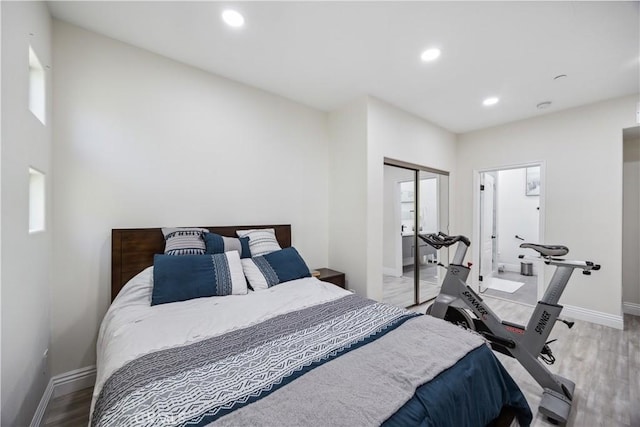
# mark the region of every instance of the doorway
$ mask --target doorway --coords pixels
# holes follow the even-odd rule
[[[521,243],[543,243],[541,221],[542,163],[519,166],[507,167],[479,172],[478,203],[478,226],[476,235],[480,237],[476,244],[479,265],[477,279],[478,291],[482,294],[534,306],[539,298],[542,278],[538,274],[541,267],[530,251],[519,248]],[[520,259],[521,254],[531,258]]]
[[[442,278],[442,273],[437,265],[440,260],[448,258],[448,251],[444,249],[436,250],[418,238],[420,234],[435,233],[448,230],[448,173],[417,165],[385,159],[384,172],[383,249],[383,301],[398,306],[407,307],[423,303],[436,297],[439,292]]]

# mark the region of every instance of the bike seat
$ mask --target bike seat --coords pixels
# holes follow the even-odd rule
[[[519,248],[529,248],[534,250],[538,252],[544,256],[563,256],[567,254],[569,250],[566,246],[558,245],[545,245],[529,243],[522,243]]]

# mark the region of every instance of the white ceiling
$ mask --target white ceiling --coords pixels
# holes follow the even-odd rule
[[[322,110],[330,111],[362,95],[373,95],[454,132],[460,133],[638,92],[640,83],[640,2],[303,2],[72,2],[48,2],[54,17],[228,78],[248,84]],[[241,30],[228,28],[220,19],[221,10],[232,7],[244,15],[246,23]],[[441,58],[432,63],[422,63],[419,58],[422,51],[434,45],[442,50]],[[501,102],[490,108],[481,106],[481,101],[488,96],[499,96]],[[547,110],[538,110],[535,105],[546,100],[553,103]],[[558,74],[567,74],[567,78],[554,80]]]

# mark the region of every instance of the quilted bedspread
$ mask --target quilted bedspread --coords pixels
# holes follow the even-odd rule
[[[434,318],[352,295],[348,295],[331,301],[276,316],[265,321],[186,345],[151,352],[126,363],[109,376],[96,399],[91,424],[95,426],[139,426],[266,425],[380,425],[413,396],[417,387],[427,382],[484,343],[481,338]]]

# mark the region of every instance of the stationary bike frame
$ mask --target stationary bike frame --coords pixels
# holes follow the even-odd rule
[[[494,349],[517,359],[544,390],[539,410],[555,422],[565,423],[570,413],[575,384],[570,380],[558,375],[552,374],[539,359],[541,352],[550,356],[554,360],[550,350],[546,345],[548,337],[563,307],[557,304],[569,280],[574,269],[579,268],[586,274],[590,274],[590,270],[598,270],[600,266],[587,261],[570,261],[549,256],[543,256],[545,264],[557,266],[556,270],[542,299],[538,302],[526,327],[501,320],[472,288],[465,284],[471,269],[462,265],[470,241],[463,236],[452,237],[440,234],[448,239],[454,239],[458,244],[454,257],[447,270],[440,292],[432,306],[426,312],[432,316],[447,320],[466,319],[457,322],[476,330],[486,338]],[[471,318],[466,310],[470,310],[478,319]],[[444,243],[439,247],[451,245]],[[432,244],[424,238],[425,242]]]

